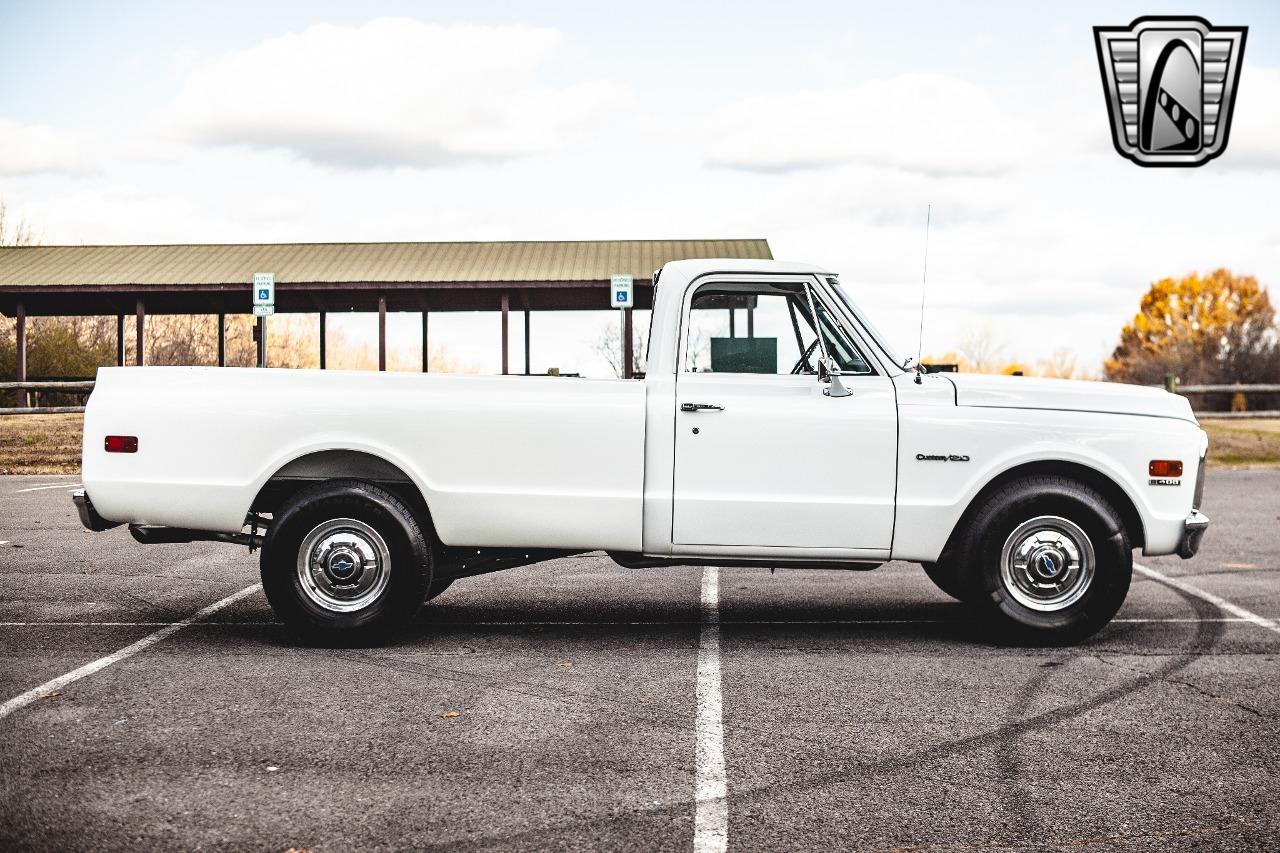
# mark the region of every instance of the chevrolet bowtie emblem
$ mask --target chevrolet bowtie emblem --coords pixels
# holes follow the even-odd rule
[[[1200,166],[1223,153],[1226,147],[1248,27],[1215,27],[1200,17],[1147,16],[1136,19],[1129,27],[1094,27],[1097,53],[1116,151],[1141,166]]]

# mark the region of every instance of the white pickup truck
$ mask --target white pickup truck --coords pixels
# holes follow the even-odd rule
[[[969,604],[992,629],[1023,642],[1071,642],[1093,634],[1114,616],[1128,592],[1134,547],[1149,555],[1194,555],[1209,521],[1199,511],[1208,441],[1185,399],[1156,389],[1094,382],[927,373],[896,356],[833,274],[812,266],[770,261],[700,260],[669,263],[657,275],[645,378],[637,380],[172,367],[102,368],[85,417],[81,492],[74,495],[83,523],[95,531],[125,524],[140,543],[219,539],[260,547],[264,592],[281,620],[313,640],[368,642],[403,624],[429,599],[459,578],[582,551],[603,550],[627,568],[699,564],[869,570],[892,559],[919,562],[940,589]]]

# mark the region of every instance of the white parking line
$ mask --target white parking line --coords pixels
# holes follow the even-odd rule
[[[235,603],[261,589],[261,584],[254,584],[204,608],[186,619],[168,625],[128,646],[29,690],[0,705],[0,719],[75,681],[100,671],[113,664],[133,656],[172,635],[182,629]]]
[[[701,621],[678,620],[622,621],[570,621],[520,620],[516,621],[440,621],[432,624],[439,628],[499,627],[637,627],[701,625]],[[959,624],[973,620],[957,619],[864,619],[784,620],[721,620],[719,625],[736,626],[866,626],[932,624]],[[152,621],[0,621],[0,627],[157,627],[179,624],[174,622]],[[1234,623],[1255,621],[1244,617],[1177,617],[1173,618],[1115,618],[1110,622],[1132,624],[1199,623]],[[283,626],[279,621],[237,621],[229,622],[209,621],[200,623],[202,627],[260,627]]]
[[[1265,618],[1220,597],[1199,588],[1180,579],[1169,576],[1151,568],[1134,563],[1133,567],[1135,571],[1158,582],[1179,590],[1212,604],[1220,609],[1246,621],[1280,634],[1280,622]]]
[[[695,816],[693,850],[697,853],[721,853],[727,848],[727,789],[723,748],[723,722],[719,644],[718,567],[706,567],[703,572],[701,587],[702,627],[698,654],[696,689],[697,708],[695,728],[696,741]]]
[[[59,488],[73,489],[82,486],[82,483],[55,483],[35,486],[16,490],[13,494],[18,494],[43,490]]]
[[[1252,621],[1241,617],[1212,617],[1208,618],[1190,617],[1188,618],[1115,618],[1110,621],[1117,623],[1143,624],[1158,623],[1231,623]]]
[[[152,621],[0,621],[0,627],[157,627],[178,625],[184,623],[178,622]],[[218,627],[269,626],[279,626],[284,623],[259,621],[251,622],[236,621],[238,622],[201,622],[202,626]]]

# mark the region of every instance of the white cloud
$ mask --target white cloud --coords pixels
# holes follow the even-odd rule
[[[550,148],[590,124],[607,121],[627,95],[621,87],[602,79],[556,86],[538,79],[553,61],[562,42],[557,30],[524,26],[439,25],[398,18],[381,18],[359,26],[315,25],[223,56],[194,69],[166,117],[183,137],[200,143],[286,150],[313,162],[348,167],[441,166],[470,161],[499,160]]]
[[[196,60],[176,102],[126,136],[92,127],[101,174],[72,183],[43,174],[4,181],[10,200],[54,241],[129,242],[344,240],[558,239],[765,236],[780,258],[818,263],[840,272],[878,324],[914,353],[918,325],[925,204],[933,202],[925,350],[939,353],[954,346],[967,328],[988,325],[1008,343],[1010,356],[1032,361],[1066,345],[1093,367],[1111,348],[1150,280],[1226,265],[1280,287],[1280,234],[1269,206],[1279,188],[1280,70],[1246,66],[1227,154],[1200,169],[1139,168],[1115,154],[1087,26],[1066,55],[1051,56],[999,78],[962,59],[944,75],[913,73],[909,60],[877,62],[874,81],[841,72],[752,79],[756,58],[679,66],[679,91],[658,85],[656,67],[620,68],[637,93],[600,81],[601,55],[550,30],[525,27],[443,26],[384,20],[357,27],[317,26],[211,60]],[[584,344],[609,317],[536,315],[533,322],[534,363],[598,375],[604,370]],[[497,368],[496,319],[491,315],[443,317],[431,334],[486,370]],[[643,55],[642,46],[620,30],[608,44],[608,55]],[[779,64],[802,65],[809,48],[780,48]],[[395,317],[392,327],[415,341],[415,318]],[[335,166],[441,166],[397,169],[331,168]],[[814,89],[832,78],[855,82]]]
[[[895,168],[927,175],[986,175],[1004,172],[1027,148],[1026,129],[1015,122],[990,93],[977,85],[945,75],[911,73],[851,86],[756,97],[739,101],[711,116],[709,164],[751,171],[782,173],[854,163]]]
[[[1217,162],[1228,168],[1255,169],[1280,169],[1280,108],[1280,69],[1247,65],[1242,69],[1227,149]]]
[[[90,153],[94,150],[81,133],[38,125],[23,125],[0,119],[0,176],[42,175],[85,175],[98,171],[98,165]]]
[[[893,339],[914,351],[919,308],[925,205],[933,204],[925,349],[941,351],[954,346],[966,327],[992,322],[1015,356],[1031,360],[1068,345],[1090,364],[1106,355],[1151,280],[1226,265],[1275,283],[1280,241],[1266,205],[1280,164],[1280,114],[1266,106],[1280,99],[1280,73],[1264,68],[1247,68],[1229,149],[1223,157],[1199,169],[1155,170],[1134,167],[1113,151],[1096,66],[1080,61],[1038,77],[982,85],[951,77],[908,74],[858,85],[746,98],[711,116],[705,160],[746,188],[737,216],[768,237],[777,257],[817,262],[839,271]]]

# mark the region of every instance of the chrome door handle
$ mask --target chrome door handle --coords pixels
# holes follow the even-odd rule
[[[719,405],[700,403],[682,403],[680,409],[683,412],[716,411],[723,411],[724,407]]]

